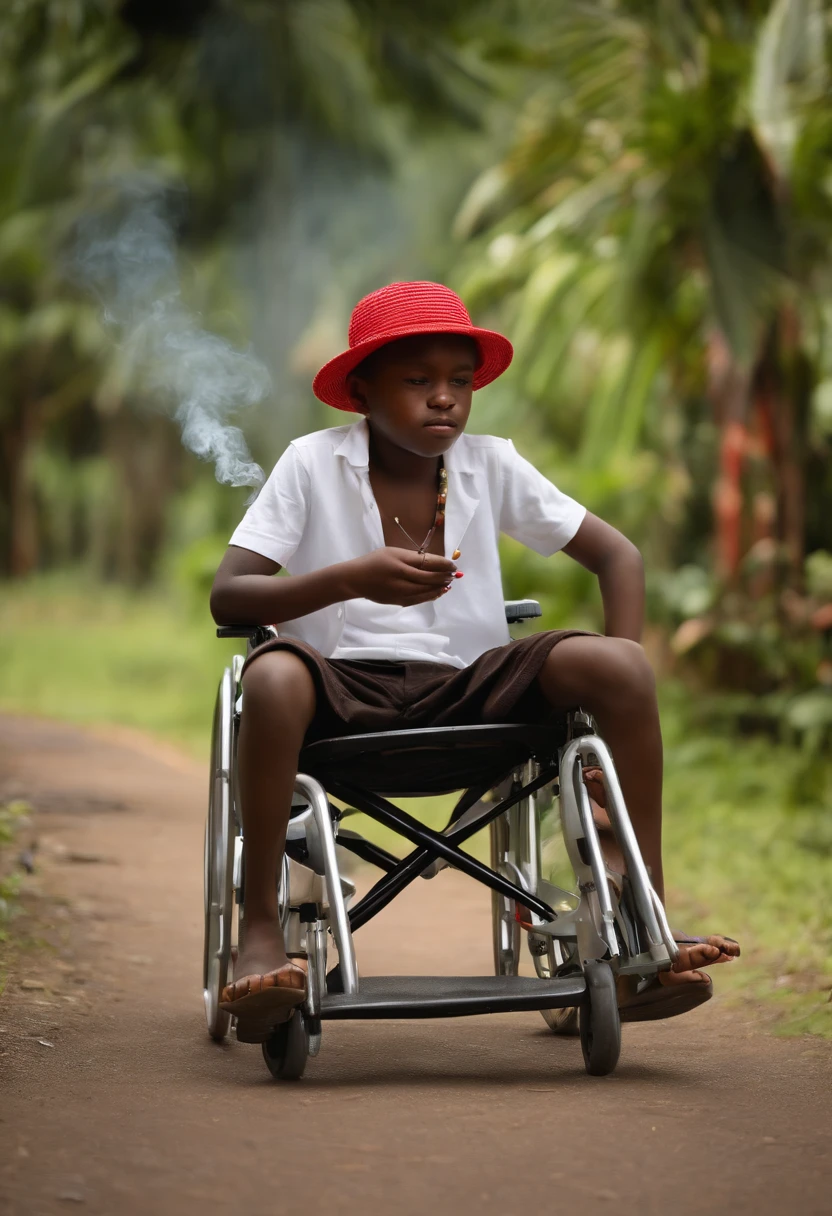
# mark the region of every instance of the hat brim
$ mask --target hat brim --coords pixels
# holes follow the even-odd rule
[[[357,413],[347,393],[347,377],[368,356],[382,347],[404,337],[437,333],[458,334],[470,337],[476,342],[480,353],[480,362],[474,373],[473,388],[478,389],[492,382],[508,368],[513,356],[513,347],[507,338],[497,332],[473,326],[446,325],[440,331],[428,330],[421,326],[407,327],[352,347],[326,363],[313,379],[313,391],[318,399],[335,408]]]

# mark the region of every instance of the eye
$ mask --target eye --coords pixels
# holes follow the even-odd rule
[[[467,386],[471,382],[469,377],[457,377],[451,382],[460,386]]]
[[[429,383],[426,377],[406,377],[406,383],[417,385],[423,385]]]

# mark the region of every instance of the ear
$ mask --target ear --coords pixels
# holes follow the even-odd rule
[[[351,374],[347,378],[347,393],[351,404],[356,411],[366,416],[369,412],[369,408],[366,390],[366,383],[361,377]]]

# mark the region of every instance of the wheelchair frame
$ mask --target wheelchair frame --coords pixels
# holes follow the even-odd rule
[[[266,1064],[275,1078],[299,1077],[321,1044],[322,1022],[329,1019],[439,1017],[537,1008],[555,1033],[580,1033],[586,1070],[597,1076],[613,1071],[620,1052],[620,1031],[616,979],[621,974],[648,976],[669,967],[678,952],[661,903],[650,882],[627,811],[612,758],[588,715],[578,710],[568,715],[562,736],[551,726],[500,724],[373,733],[311,743],[302,753],[281,873],[276,877],[281,918],[288,949],[305,951],[308,959],[308,998],[262,1044]],[[449,865],[492,889],[494,977],[359,977],[353,935],[417,877],[430,878]],[[209,1034],[222,1042],[233,1021],[219,1006],[244,908],[243,841],[236,786],[236,740],[240,716],[242,655],[237,654],[221,678],[214,718],[210,794],[205,840],[205,929],[203,992]],[[436,833],[380,794],[356,784],[354,773],[383,761],[392,782],[397,756],[419,750],[429,755],[466,755],[465,749],[477,749],[492,772],[463,790],[444,830]],[[575,894],[552,885],[542,877],[541,822],[546,790],[560,799],[560,827],[577,886]],[[609,819],[627,865],[621,892],[610,883],[582,771],[585,766],[600,767],[606,787]],[[340,824],[347,814],[332,805],[330,795],[394,830],[414,847],[402,860]],[[379,868],[383,875],[351,909],[355,887],[340,874],[337,845]],[[491,837],[490,867],[462,850],[461,844],[488,825]],[[218,637],[245,637],[253,647],[276,633],[268,627],[218,628]],[[509,622],[541,615],[535,600],[506,604]],[[523,931],[535,969],[535,978],[519,976]],[[338,964],[327,972],[328,937],[337,949]],[[513,756],[498,774],[492,767],[498,756]]]

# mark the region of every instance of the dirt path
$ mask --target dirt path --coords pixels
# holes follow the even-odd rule
[[[279,1086],[268,1078],[258,1048],[213,1045],[205,1035],[200,995],[202,845],[205,775],[197,765],[140,738],[89,734],[69,727],[0,717],[0,796],[23,795],[35,805],[42,848],[40,882],[58,950],[14,975],[0,1007],[0,1064],[4,1094],[0,1108],[0,1210],[10,1216],[44,1216],[75,1207],[108,1216],[239,1211],[254,1216],[353,1212],[527,1214],[560,1209],[577,1213],[769,1214],[830,1212],[832,1053],[824,1043],[778,1041],[714,1003],[676,1022],[626,1028],[622,1062],[612,1078],[585,1077],[577,1041],[552,1038],[537,1014],[418,1023],[325,1024],[323,1048],[300,1084]],[[363,972],[383,972],[396,955],[400,971],[488,973],[490,958],[487,896],[448,871],[429,884],[420,882],[356,938]]]

